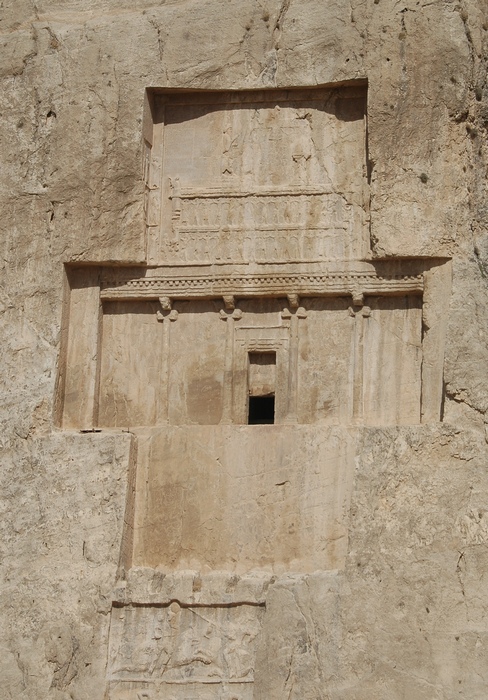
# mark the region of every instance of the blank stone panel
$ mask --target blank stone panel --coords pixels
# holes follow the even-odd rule
[[[343,567],[347,543],[346,521],[354,463],[354,438],[347,428],[340,426],[276,425],[170,426],[138,432],[139,442],[134,537],[134,566],[160,567],[161,571],[192,570],[222,570],[241,574],[255,569],[303,572]]]
[[[94,425],[96,404],[95,397],[97,384],[98,338],[100,310],[99,269],[87,268],[68,270],[67,275],[69,281],[70,291],[67,301],[67,326],[63,335],[64,352],[60,363],[63,374],[63,404],[61,422],[64,428],[92,429]]]
[[[207,105],[167,105],[165,119],[163,159],[163,171],[170,177],[179,176],[186,182],[199,186],[204,186],[210,181],[214,181],[220,177],[220,162],[215,150],[216,145],[213,136],[221,133],[223,112],[213,110]]]
[[[372,425],[391,425],[414,424],[420,422],[421,391],[422,335],[422,299],[413,295],[403,297],[383,297],[366,299],[371,309],[371,315],[364,319],[363,359],[364,405],[364,423]]]
[[[170,336],[168,354],[169,365],[168,384],[168,400],[169,422],[173,424],[218,424],[222,418],[223,404],[223,390],[226,346],[226,325],[219,316],[219,310],[223,304],[204,302],[179,302],[174,308],[179,311],[178,320],[170,325],[169,332]]]
[[[154,425],[157,421],[160,398],[160,385],[162,358],[162,327],[157,320],[156,312],[159,307],[158,302],[142,302],[122,301],[105,303],[103,308],[102,345],[100,375],[99,425],[103,427],[127,427],[147,425]]]
[[[281,299],[265,298],[256,298],[254,299],[244,299],[240,300],[238,305],[244,314],[240,325],[260,327],[280,325],[282,323],[281,314],[282,310],[289,305],[286,298]]]
[[[354,319],[349,312],[350,301],[344,297],[334,299],[306,299],[307,317],[299,326],[299,340],[297,406],[299,423],[347,424],[351,422],[353,383],[352,375]]]

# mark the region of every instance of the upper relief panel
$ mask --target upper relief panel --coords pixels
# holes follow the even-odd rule
[[[331,90],[324,89],[227,93],[166,93],[153,95],[153,123],[147,134],[146,161],[148,248],[148,264],[241,263],[281,263],[363,258],[367,254],[369,197],[366,168],[366,90],[361,87],[344,87]]]

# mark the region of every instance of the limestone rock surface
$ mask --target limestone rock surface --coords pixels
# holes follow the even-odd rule
[[[0,4],[1,373],[0,698],[7,700],[294,700],[485,700],[488,694],[488,178],[488,10],[485,0],[329,0],[4,0]],[[246,197],[256,200],[254,238],[235,260],[209,256],[193,234],[212,224],[207,220],[184,224],[185,202],[219,200],[220,212],[244,189],[228,185],[237,163],[249,162],[255,149],[232,150],[235,123],[246,129],[246,91],[257,91],[274,115],[256,107],[260,132],[286,143],[289,125],[308,134],[263,176],[251,169]],[[315,255],[279,257],[264,201],[305,197],[345,203],[334,228],[358,234],[358,248],[313,248]],[[192,122],[200,161],[213,162],[217,130],[223,144],[217,185],[199,182],[182,146]],[[195,113],[174,113],[164,142],[158,103],[182,90]],[[249,425],[249,399],[276,397],[276,425]],[[153,222],[154,178],[167,175],[165,214]],[[328,188],[307,182],[314,158],[330,165]],[[198,140],[222,93],[233,108]],[[320,107],[297,105],[297,89],[323,91]],[[213,234],[218,254],[225,249],[234,223]],[[205,265],[212,269],[198,294],[187,290]],[[359,90],[362,102],[352,110],[336,102]],[[322,225],[310,216],[300,229],[303,240]],[[293,217],[278,205],[282,238]],[[171,235],[178,230],[189,247],[176,251]],[[182,161],[180,186],[170,168]],[[282,181],[293,166],[297,181]]]

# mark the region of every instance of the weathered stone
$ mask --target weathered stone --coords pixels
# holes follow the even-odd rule
[[[303,2],[103,0],[7,0],[0,9],[2,105],[2,362],[2,599],[0,695],[7,700],[258,700],[483,699],[487,696],[487,418],[488,214],[486,186],[488,110],[488,11],[484,2]]]

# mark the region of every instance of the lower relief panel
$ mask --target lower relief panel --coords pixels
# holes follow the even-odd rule
[[[181,607],[176,601],[166,606],[135,606],[113,607],[112,612],[109,657],[109,700],[251,700],[253,696],[255,646],[264,613],[264,606],[243,604],[232,606],[201,606]]]
[[[201,683],[178,685],[163,683],[147,683],[117,682],[111,685],[110,700],[253,700],[252,684],[242,684],[214,683],[205,685]]]

